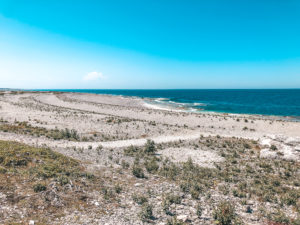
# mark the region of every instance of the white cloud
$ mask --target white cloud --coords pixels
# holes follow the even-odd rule
[[[91,72],[85,75],[83,78],[84,81],[93,81],[103,79],[106,77],[100,72],[93,71],[95,72]]]

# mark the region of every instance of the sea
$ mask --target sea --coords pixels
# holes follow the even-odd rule
[[[143,89],[132,90],[134,89],[69,89],[44,89],[39,91],[79,92],[83,93],[106,94],[111,95],[126,96],[142,98],[149,107],[164,109],[169,109],[199,113],[208,112],[235,113],[236,114],[251,114],[289,117],[298,120],[300,119],[300,89],[156,89],[147,90]]]

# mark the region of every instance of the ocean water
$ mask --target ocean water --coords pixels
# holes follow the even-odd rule
[[[46,91],[50,91],[77,92],[84,93],[107,94],[114,95],[131,96],[144,98],[145,102],[159,108],[169,108],[187,111],[200,112],[207,111],[229,113],[247,114],[270,115],[284,116],[293,117],[299,119],[300,117],[300,89],[219,89],[200,89],[194,90],[190,89],[176,90],[120,90],[114,89],[112,90],[72,89],[48,90]]]

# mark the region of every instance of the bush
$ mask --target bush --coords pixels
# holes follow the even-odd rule
[[[60,184],[61,185],[63,186],[69,183],[69,179],[65,176],[61,176],[61,178],[60,176],[58,180]]]
[[[134,165],[132,169],[132,172],[135,177],[140,178],[145,178],[145,176],[142,168],[137,165]]]
[[[180,196],[171,194],[167,194],[163,199],[162,203],[162,207],[164,211],[167,215],[171,215],[172,213],[170,211],[170,206],[173,204],[180,204],[182,199]]]
[[[253,211],[251,207],[252,206],[247,206],[246,209],[246,213],[250,213],[250,215]]]
[[[273,223],[269,223],[272,224],[274,223],[278,224],[290,224],[289,218],[281,211],[279,209],[278,211],[272,214],[270,214],[268,215],[269,221],[270,219]]]
[[[122,160],[121,163],[123,169],[128,169],[130,165],[129,164],[129,163],[124,160]]]
[[[135,146],[131,146],[133,145],[129,146],[128,148],[124,149],[124,154],[128,156],[133,156],[139,152],[139,148]]]
[[[298,190],[290,190],[290,191],[284,194],[281,198],[282,203],[283,203],[290,206],[290,205],[294,205],[294,207],[297,203],[297,201],[300,197],[300,191]]]
[[[235,219],[236,221],[236,216],[234,207],[230,202],[224,201],[220,203],[214,211],[213,214],[213,216],[217,223],[221,225],[229,225],[234,224]]]
[[[178,220],[176,216],[175,217],[171,217],[173,218],[167,220],[167,225],[184,225],[184,223],[182,221]]]
[[[202,208],[201,204],[199,204],[201,203],[197,204],[196,209],[196,213],[199,218],[202,216],[203,209]]]
[[[145,222],[145,221],[153,219],[153,206],[147,203],[143,204],[142,208],[139,214],[139,215],[141,219],[141,220]]]
[[[104,197],[104,199],[108,200],[115,197],[113,192],[110,188],[106,187],[103,187],[102,189],[102,193]]]
[[[0,174],[3,174],[7,172],[7,168],[6,170],[5,168],[0,166]]]
[[[46,190],[46,186],[42,184],[38,183],[39,184],[35,184],[33,187],[34,192],[41,192]]]
[[[155,144],[154,141],[150,140],[147,140],[147,141],[144,148],[144,153],[148,155],[155,154],[156,150]]]
[[[98,154],[99,156],[100,154],[100,153],[103,148],[103,146],[102,145],[98,145],[96,149],[96,150]]]
[[[250,149],[251,148],[250,144],[246,143],[244,145],[245,150],[246,149]]]
[[[275,145],[271,145],[270,149],[274,151],[278,150],[278,149]]]
[[[148,200],[146,196],[142,195],[134,194],[132,197],[134,202],[135,202],[140,205],[144,204],[144,203],[148,202]]]
[[[158,163],[157,163],[155,158],[154,157],[150,160],[146,160],[144,164],[146,169],[149,173],[153,173],[158,171],[159,167]]]
[[[120,184],[117,183],[114,188],[116,193],[118,194],[122,192],[122,186],[121,188]]]
[[[60,130],[59,138],[57,139],[64,139],[75,140],[79,140],[79,135],[78,135],[76,130],[73,130],[75,129],[70,130],[67,128],[64,129],[66,130]]]
[[[180,204],[182,200],[182,199],[179,195],[169,194],[166,196],[166,198],[171,204],[175,203],[173,204]]]
[[[191,197],[194,199],[199,199],[200,191],[196,189],[195,190],[194,188],[190,190]]]

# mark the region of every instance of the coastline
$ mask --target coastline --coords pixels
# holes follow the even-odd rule
[[[119,97],[125,99],[142,101],[142,104],[138,104],[138,105],[149,109],[166,111],[183,113],[187,113],[206,114],[223,116],[242,117],[250,117],[256,119],[265,119],[272,120],[285,121],[296,122],[296,123],[300,122],[300,116],[278,115],[259,114],[241,113],[233,113],[218,111],[204,110],[206,109],[197,110],[179,109],[173,106],[168,105],[156,104],[157,101],[166,100],[170,100],[166,98],[151,98],[147,97],[131,96],[119,94],[112,94],[92,93],[86,92],[66,91],[58,90],[60,91],[50,90],[34,90],[11,89],[0,90],[0,93],[8,93],[13,92],[20,93],[24,92],[41,93],[50,93],[57,94],[68,93],[79,94],[96,95],[109,97],[113,98],[114,97]],[[203,105],[203,103],[192,103],[195,104]],[[186,104],[184,103],[179,103],[173,102],[176,104]]]
[[[288,122],[298,127],[298,122],[286,117],[265,115],[228,113],[206,111],[202,110],[198,112],[193,112],[175,108],[165,108],[150,104],[149,101],[154,101],[158,99],[154,98],[143,98],[130,96],[103,94],[82,93],[74,92],[60,92],[46,91],[42,92],[36,91],[31,92],[14,92],[27,96],[36,96],[34,102],[35,103],[57,107],[69,108],[75,110],[80,110],[88,112],[98,112],[104,115],[107,113],[115,116],[128,117],[133,119],[148,120],[154,119],[154,121],[161,122],[167,118],[170,120],[170,124],[175,125],[185,125],[194,127],[198,120],[201,124],[205,121],[211,121],[212,124],[218,124],[220,118],[226,126],[225,130],[230,128],[231,124],[236,125],[240,125],[238,121],[248,120],[249,122],[243,124],[247,125],[251,125],[250,120],[257,120],[264,124],[260,132],[268,134],[270,132],[265,132],[267,121],[282,122]],[[222,132],[222,129],[211,128],[210,130],[208,125],[204,131],[209,130],[218,133],[218,130]],[[242,130],[245,127],[239,127],[244,133],[250,133],[249,137],[258,132],[247,132]],[[174,118],[182,117],[183,120],[175,122]],[[230,118],[231,121],[226,122],[226,118]],[[230,133],[235,133],[233,128]],[[275,132],[284,134],[285,131],[279,132]],[[160,116],[164,115],[165,119]],[[212,120],[205,117],[213,118]]]
[[[47,193],[51,192],[53,181],[59,188],[54,190],[62,197],[71,192],[73,197],[79,198],[79,202],[87,207],[75,212],[86,220],[75,221],[74,209],[68,205],[69,200],[59,199],[67,205],[65,209],[70,216],[64,216],[57,220],[57,224],[81,224],[88,221],[89,224],[136,224],[140,219],[140,205],[133,202],[133,196],[151,193],[146,199],[153,204],[157,222],[163,223],[169,219],[163,208],[167,192],[180,196],[185,203],[171,209],[184,221],[192,221],[192,224],[212,224],[214,220],[212,216],[213,208],[218,206],[222,199],[226,199],[236,206],[237,213],[246,224],[263,224],[266,218],[261,216],[260,207],[272,212],[278,208],[279,202],[270,203],[253,194],[246,203],[233,191],[226,192],[221,188],[225,186],[234,191],[245,182],[252,184],[258,180],[261,185],[267,179],[270,184],[276,179],[280,179],[281,184],[289,188],[283,193],[278,189],[278,198],[283,199],[288,194],[293,198],[294,190],[292,186],[298,179],[297,172],[287,178],[274,173],[285,168],[299,168],[300,158],[300,123],[275,117],[253,115],[203,112],[199,113],[170,110],[162,110],[145,105],[146,98],[141,98],[109,95],[65,92],[6,92],[0,95],[0,142],[5,146],[12,146],[24,144],[34,147],[49,149],[79,162],[85,170],[94,175],[102,186],[93,187],[94,183],[85,183],[89,189],[84,194],[87,198],[83,201],[77,192],[72,192],[71,183],[63,185],[56,180],[44,181],[47,190],[37,193],[28,191],[27,196],[39,196],[39,201]],[[199,180],[199,184],[208,183],[201,191],[183,190],[187,176],[201,176],[203,173],[205,177]],[[205,217],[198,217],[195,213],[196,204],[207,195],[211,196],[210,207],[202,206],[205,210]],[[282,210],[294,220],[297,216],[292,206],[286,204]],[[13,210],[6,200],[0,200],[0,204],[7,206],[4,210],[7,215]],[[43,207],[41,215],[46,214],[48,201],[40,203]],[[245,214],[245,204],[251,206],[253,214]],[[269,188],[258,186],[259,190],[264,190],[263,194],[268,195]],[[99,205],[110,214],[99,214]],[[123,188],[118,194],[114,191],[117,184]],[[112,190],[113,197],[102,190]],[[228,176],[225,172],[229,170],[234,172]],[[49,202],[56,204],[56,197]],[[119,202],[130,207],[118,206]],[[25,193],[17,192],[21,197]],[[21,212],[19,218],[25,218]],[[66,187],[71,187],[65,194]],[[22,188],[23,183],[17,183]],[[283,165],[279,170],[278,165]],[[72,186],[77,183],[72,181]]]
[[[214,113],[238,115],[248,115],[268,117],[276,117],[281,119],[286,120],[300,121],[300,115],[296,114],[292,114],[288,113],[288,104],[285,108],[286,113],[282,112],[262,112],[251,110],[254,112],[242,112],[242,109],[239,113],[239,109],[230,109],[222,110],[218,104],[220,103],[213,103],[213,105],[209,102],[201,101],[196,99],[192,100],[188,100],[179,101],[175,99],[168,97],[164,97],[167,90],[163,90],[162,96],[151,97],[147,96],[149,91],[152,93],[154,91],[154,94],[149,94],[152,95],[159,95],[159,90],[133,90],[126,91],[126,93],[122,93],[126,90],[98,90],[88,90],[90,89],[82,90],[74,90],[70,89],[64,90],[50,90],[38,90],[36,91],[48,92],[46,91],[53,92],[72,93],[76,94],[77,93],[94,94],[108,96],[118,96],[126,98],[139,99],[144,100],[147,106],[157,109],[166,110],[171,110],[181,112],[209,113]],[[291,89],[291,91],[298,91],[298,89]],[[271,104],[273,103],[265,102],[264,104]],[[141,93],[146,92],[141,97]],[[243,108],[243,104],[239,107]],[[278,89],[279,92],[283,90]],[[212,89],[207,91],[213,91]],[[108,93],[102,93],[104,92],[110,92]],[[256,107],[254,104],[252,107]],[[268,89],[265,90],[268,91]]]

